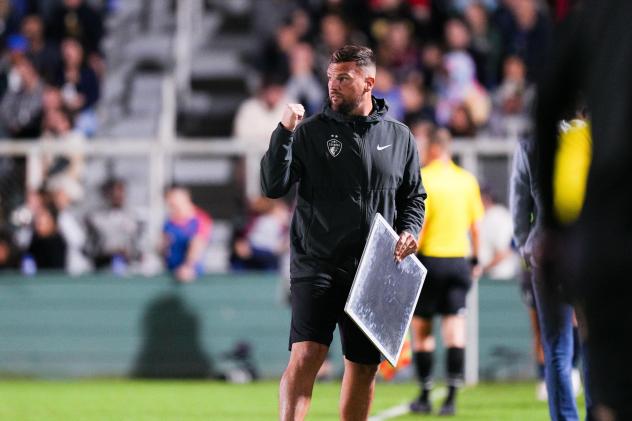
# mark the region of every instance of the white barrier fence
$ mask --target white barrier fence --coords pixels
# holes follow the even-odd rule
[[[25,182],[27,190],[37,188],[42,184],[42,161],[52,155],[82,154],[87,161],[91,158],[129,159],[134,158],[148,161],[145,184],[148,189],[148,236],[149,244],[156,245],[160,237],[160,231],[165,212],[163,197],[163,187],[173,182],[173,164],[176,159],[193,158],[197,161],[208,160],[209,166],[216,165],[218,159],[236,158],[244,160],[245,181],[245,193],[250,199],[260,195],[259,170],[260,160],[265,150],[265,144],[260,148],[253,148],[253,143],[234,139],[212,139],[194,140],[173,138],[167,135],[152,139],[98,139],[88,140],[77,146],[41,140],[0,141],[0,157],[23,157],[26,161],[26,180],[14,182]],[[516,139],[461,139],[453,143],[453,156],[461,165],[482,179],[486,159],[498,159],[502,168],[499,173],[503,180],[495,180],[506,186],[508,182],[511,166],[511,158],[516,145]],[[466,383],[471,384],[478,382],[478,289],[475,283],[468,298],[468,346],[466,356]],[[162,133],[170,133],[172,128],[163,128]],[[131,184],[135,180],[125,180]],[[85,171],[90,171],[89,164]]]

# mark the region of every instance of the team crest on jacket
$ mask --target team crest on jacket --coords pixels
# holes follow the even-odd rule
[[[340,153],[342,148],[342,144],[338,139],[338,135],[336,134],[332,134],[326,144],[328,152],[334,157],[337,157]]]

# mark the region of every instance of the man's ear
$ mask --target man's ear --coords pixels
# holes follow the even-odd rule
[[[365,79],[365,83],[364,92],[368,92],[372,90],[375,84],[375,77],[369,76],[368,75]]]

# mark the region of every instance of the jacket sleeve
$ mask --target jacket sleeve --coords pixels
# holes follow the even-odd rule
[[[262,191],[265,196],[271,198],[279,198],[285,195],[289,191],[293,184],[300,179],[301,171],[302,166],[299,159],[296,155],[294,138],[300,137],[299,132],[300,126],[293,133],[286,129],[279,123],[278,127],[272,132],[269,148],[262,159],[260,174]]]
[[[422,182],[419,160],[417,151],[416,142],[409,131],[406,161],[402,181],[396,193],[396,203],[397,217],[395,223],[395,228],[397,232],[407,231],[417,238],[418,238],[423,222],[425,214],[425,200],[427,195]]]
[[[513,238],[521,254],[528,238],[532,224],[531,220],[533,215],[535,203],[531,193],[531,176],[529,168],[528,156],[524,142],[520,142],[514,156],[512,172],[510,182],[510,208],[514,225]]]

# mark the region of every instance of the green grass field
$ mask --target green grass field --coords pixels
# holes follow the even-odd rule
[[[59,381],[0,380],[0,420],[22,421],[123,420],[179,420],[275,420],[277,415],[276,404],[277,382],[266,382],[244,385],[234,385],[212,382],[144,381],[112,380]],[[534,397],[534,385],[530,383],[481,384],[480,386],[464,389],[459,397],[458,420],[504,421],[547,420],[546,404],[536,401]],[[321,383],[316,386],[309,420],[337,420],[339,383]],[[416,393],[416,386],[412,384],[381,384],[377,388],[372,414],[377,414],[387,409],[409,401]],[[401,420],[436,420],[445,418],[405,415],[394,419]]]

